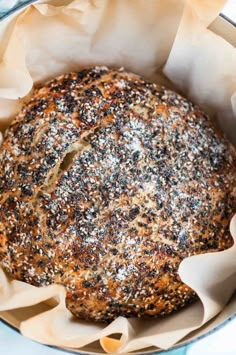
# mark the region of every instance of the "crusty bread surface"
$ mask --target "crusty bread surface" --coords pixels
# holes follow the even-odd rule
[[[236,184],[235,151],[219,130],[202,110],[173,91],[146,81],[136,75],[120,70],[97,67],[62,75],[35,91],[32,98],[23,108],[6,132],[4,141],[0,151],[0,264],[14,278],[38,286],[44,286],[54,283],[63,284],[67,290],[66,304],[69,310],[79,318],[108,322],[120,315],[127,317],[156,316],[170,313],[192,302],[196,297],[195,293],[181,281],[178,275],[178,268],[181,261],[191,255],[222,250],[233,245],[229,230],[229,223],[236,209],[235,188]]]

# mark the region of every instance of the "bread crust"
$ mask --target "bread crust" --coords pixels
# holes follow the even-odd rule
[[[121,70],[112,70],[105,67],[97,67],[60,76],[36,91],[8,129],[0,152],[0,199],[0,263],[12,277],[37,286],[44,286],[54,283],[63,284],[67,289],[66,307],[75,315],[84,319],[108,322],[120,315],[128,317],[154,316],[168,314],[193,301],[196,297],[193,291],[181,281],[178,275],[178,266],[183,259],[191,255],[222,250],[233,245],[229,230],[229,222],[236,209],[235,188],[236,174],[235,151],[222,134],[201,109],[171,90],[145,81],[138,76]]]

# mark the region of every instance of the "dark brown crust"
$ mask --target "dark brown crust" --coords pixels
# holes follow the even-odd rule
[[[190,255],[221,250],[233,245],[229,232],[229,222],[235,210],[235,151],[200,109],[177,94],[155,84],[148,83],[136,75],[101,67],[61,76],[37,91],[8,129],[0,154],[1,169],[0,188],[1,197],[0,222],[0,254],[1,264],[14,278],[39,286],[60,283],[67,287],[67,307],[78,317],[100,321],[109,321],[120,315],[127,316],[152,316],[169,313],[184,306],[195,298],[194,292],[180,281],[177,270],[182,259]]]

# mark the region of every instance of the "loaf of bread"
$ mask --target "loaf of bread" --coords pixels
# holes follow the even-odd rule
[[[108,322],[119,316],[131,317],[154,316],[168,314],[192,302],[196,297],[195,293],[179,279],[178,268],[181,261],[191,255],[222,250],[231,246],[233,242],[229,232],[229,222],[236,209],[236,155],[234,149],[202,110],[178,94],[163,87],[145,81],[139,76],[121,70],[112,70],[105,67],[97,67],[63,75],[36,90],[31,99],[23,108],[6,132],[0,155],[0,265],[14,278],[38,286],[44,286],[54,283],[63,284],[67,290],[66,305],[75,316],[85,319]]]

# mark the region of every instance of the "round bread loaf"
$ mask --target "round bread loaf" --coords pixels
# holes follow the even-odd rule
[[[178,275],[178,268],[181,261],[191,255],[222,250],[233,245],[229,230],[229,222],[236,209],[236,155],[233,148],[203,111],[176,93],[165,88],[145,81],[138,76],[121,70],[111,70],[104,67],[97,67],[60,76],[37,90],[7,130],[0,154],[0,263],[12,277],[37,286],[43,286],[55,283],[63,284],[67,290],[66,304],[69,310],[80,318],[108,322],[120,315],[128,317],[155,316],[169,313],[193,301],[196,297],[193,291],[181,281]]]

